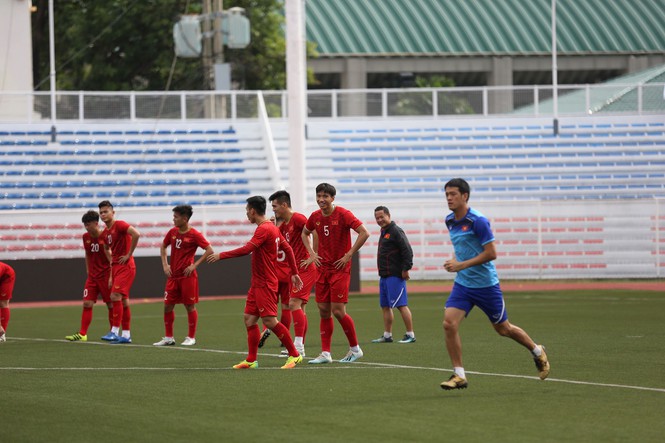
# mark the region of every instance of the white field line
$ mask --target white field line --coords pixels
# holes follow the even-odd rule
[[[113,367],[57,367],[47,368],[25,367],[0,367],[0,371],[98,371],[119,370],[142,371],[221,371],[232,370],[232,368],[202,368],[152,367],[125,367],[121,368]],[[371,367],[377,369],[406,369],[442,372],[452,372],[452,369],[446,368],[429,367],[360,361],[351,364],[333,365],[326,364],[313,366],[304,364],[298,368],[319,370],[324,369],[340,370],[357,369]],[[665,388],[658,388],[628,385],[548,378],[543,382],[552,383],[561,383],[600,387],[627,389],[645,391],[665,393]],[[184,351],[245,355],[246,351],[233,351],[176,346],[163,347],[163,348]],[[465,372],[475,375],[523,379],[540,381],[539,377],[511,374],[491,373],[472,371]],[[84,345],[98,345],[114,347],[129,347],[155,349],[155,346],[134,344],[112,345],[100,342],[78,342]],[[70,343],[68,340],[37,338],[21,338],[13,337],[9,340],[45,342]],[[259,353],[260,356],[273,357],[279,358],[279,354]],[[259,368],[259,370],[272,370],[281,368]]]

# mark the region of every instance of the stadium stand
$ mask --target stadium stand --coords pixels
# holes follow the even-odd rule
[[[596,116],[560,119],[560,135],[553,135],[551,119],[515,117],[472,119],[311,120],[308,124],[306,157],[308,189],[325,180],[338,186],[338,202],[361,216],[373,236],[360,254],[362,279],[376,278],[375,255],[377,229],[373,217],[373,207],[386,203],[409,236],[416,252],[414,279],[449,278],[440,269],[451,247],[444,224],[443,186],[450,177],[461,176],[471,181],[473,201],[492,217],[502,260],[497,264],[506,278],[558,278],[659,277],[665,272],[665,218],[662,203],[665,193],[665,123],[660,115],[642,116]],[[243,217],[242,207],[247,196],[274,192],[258,122],[234,122],[232,127],[180,122],[155,125],[70,123],[58,125],[54,142],[50,125],[0,125],[0,259],[80,258],[81,214],[96,207],[99,201],[110,198],[123,217],[138,226],[143,235],[136,252],[137,256],[153,256],[170,222],[170,207],[184,202],[196,207],[195,222],[218,250],[244,243],[253,230]],[[289,157],[286,121],[271,122],[283,184],[289,181]]]

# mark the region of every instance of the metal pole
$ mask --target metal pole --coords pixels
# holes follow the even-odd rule
[[[312,194],[306,189],[305,160],[305,126],[307,114],[307,98],[305,36],[304,31],[305,27],[304,0],[290,0],[285,2],[286,24],[286,57],[287,79],[288,109],[288,128],[290,160],[289,165],[289,181],[290,191],[293,207],[300,211],[305,211],[307,196]]]
[[[51,121],[54,125],[56,118],[56,78],[55,59],[54,14],[54,0],[49,0],[49,47],[50,69],[50,87]]]
[[[552,0],[551,6],[552,34],[552,41],[551,45],[552,49],[552,71],[553,105],[553,129],[554,135],[558,135],[559,131],[558,116],[558,77],[557,73],[558,69],[557,64],[557,45],[556,22],[556,0]]]

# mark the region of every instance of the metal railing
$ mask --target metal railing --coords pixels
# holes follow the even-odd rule
[[[47,92],[0,92],[0,122],[43,123],[53,121],[93,121],[116,120],[139,121],[170,120],[189,121],[193,120],[256,119],[259,115],[258,91],[210,91],[142,92],[56,91],[56,118],[51,118],[51,94]],[[409,117],[499,116],[508,115],[547,117],[553,115],[552,85],[528,86],[383,89],[308,90],[308,113],[310,118],[325,118],[366,117],[370,118]],[[629,84],[559,85],[558,90],[558,116],[599,114],[665,114],[665,83]],[[272,118],[287,118],[287,91],[262,91],[268,116]]]

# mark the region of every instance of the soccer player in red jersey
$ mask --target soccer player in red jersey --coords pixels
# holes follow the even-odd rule
[[[6,342],[6,332],[10,316],[9,303],[11,299],[15,282],[15,273],[13,268],[5,263],[0,262],[0,342]]]
[[[184,304],[188,317],[188,334],[181,345],[190,346],[196,344],[196,331],[198,320],[198,314],[196,307],[199,297],[198,275],[196,269],[206,258],[214,252],[212,247],[203,235],[189,224],[193,211],[191,205],[181,205],[173,208],[173,219],[174,227],[168,231],[160,247],[161,258],[164,272],[167,277],[167,281],[164,296],[164,313],[165,335],[155,346],[167,346],[175,344],[173,329],[175,315],[174,308],[176,303]],[[195,254],[199,247],[206,252],[196,261],[194,261]],[[167,260],[167,250],[170,246],[171,254],[170,266]]]
[[[99,224],[99,213],[91,209],[83,215],[82,222],[86,231],[82,236],[83,245],[85,252],[86,278],[83,294],[83,308],[79,332],[65,337],[68,341],[87,341],[87,332],[93,317],[93,308],[100,294],[108,309],[109,326],[112,327],[113,313],[111,298],[111,255],[108,249],[104,247],[105,243]]]
[[[276,270],[278,281],[278,294],[281,311],[280,322],[289,330],[293,319],[292,318],[289,302],[291,290],[291,271],[284,253],[278,254]],[[271,336],[271,330],[264,326],[258,348],[262,348],[266,340]],[[271,216],[270,221],[274,223],[279,227],[283,221]],[[282,349],[280,356],[284,357],[288,357],[288,352]]]
[[[281,221],[279,228],[281,233],[293,249],[296,260],[300,267],[299,274],[304,285],[301,290],[295,291],[288,287],[288,303],[294,326],[294,344],[300,355],[305,356],[304,344],[307,328],[307,319],[305,311],[305,307],[309,300],[311,291],[317,279],[318,273],[316,265],[311,262],[306,266],[306,262],[310,257],[307,247],[303,244],[302,231],[307,221],[306,216],[292,210],[290,194],[283,189],[272,194],[269,198],[276,218]],[[317,234],[314,232],[314,244],[316,245]]]
[[[246,359],[233,367],[235,369],[252,369],[258,367],[257,357],[259,340],[261,335],[258,323],[259,318],[283,344],[289,353],[287,361],[281,368],[288,369],[293,368],[302,361],[302,357],[295,348],[288,329],[277,320],[277,292],[278,282],[276,272],[277,257],[280,251],[284,251],[291,270],[291,281],[294,288],[298,290],[302,289],[302,281],[298,275],[298,269],[292,249],[279,230],[265,215],[267,203],[264,197],[254,196],[247,199],[246,214],[249,221],[257,226],[253,236],[245,246],[209,256],[206,260],[211,263],[221,260],[251,254],[252,271],[251,284],[247,296],[244,312],[244,319],[248,336],[248,355]]]
[[[133,254],[140,237],[139,231],[125,221],[115,219],[115,212],[111,203],[107,200],[98,203],[101,220],[107,225],[102,234],[105,241],[105,248],[110,249],[112,257],[112,283],[111,298],[113,314],[112,330],[101,338],[114,344],[120,344],[131,343],[130,325],[131,315],[129,304],[129,295],[136,273],[136,269]],[[122,325],[122,336],[118,335]]]
[[[308,362],[312,364],[332,363],[331,342],[334,325],[332,314],[338,320],[347,337],[350,348],[345,357],[340,362],[352,362],[362,357],[363,353],[359,346],[353,319],[346,312],[349,291],[351,263],[353,256],[369,238],[369,231],[352,212],[342,207],[334,205],[336,190],[332,184],[322,183],[316,187],[316,201],[320,209],[311,214],[302,232],[303,243],[308,250],[310,256],[305,265],[315,263],[320,270],[316,284],[316,297],[321,319],[320,325],[322,353],[316,358]],[[314,231],[318,236],[318,248],[316,252],[312,249],[307,238]],[[358,235],[352,247],[350,230],[355,231]]]

